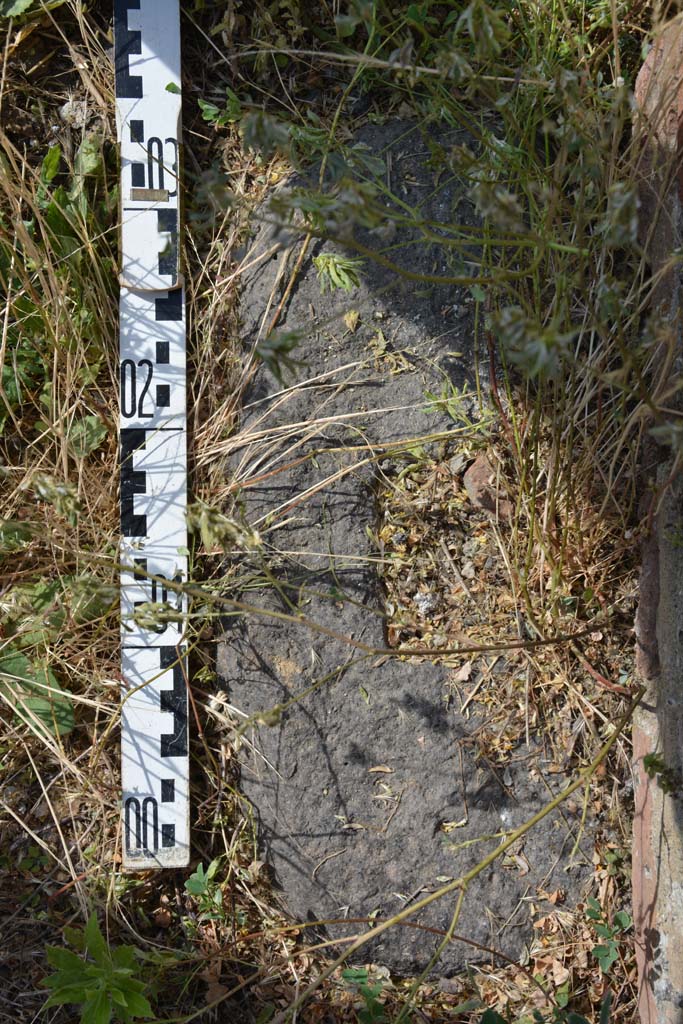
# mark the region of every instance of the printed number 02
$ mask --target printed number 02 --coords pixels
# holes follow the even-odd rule
[[[121,414],[125,418],[152,418],[153,413],[144,413],[144,401],[147,395],[153,376],[153,363],[147,359],[140,360],[137,364],[131,359],[126,359],[121,362]],[[139,396],[137,395],[138,387],[137,370],[145,368],[146,376],[142,384]]]

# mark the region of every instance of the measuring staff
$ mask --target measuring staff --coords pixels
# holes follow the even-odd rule
[[[164,580],[187,581],[186,483],[187,479],[185,293],[179,268],[181,88],[179,0],[114,0],[116,122],[120,153],[121,231],[120,324],[121,559],[125,567],[121,574],[123,866],[132,870],[186,866],[189,861],[189,798],[187,666],[183,637],[186,608],[185,597],[164,587]]]

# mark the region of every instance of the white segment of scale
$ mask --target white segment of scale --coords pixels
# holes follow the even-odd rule
[[[123,866],[130,870],[182,867],[190,862],[187,665],[184,642],[185,598],[165,582],[182,583],[187,579],[186,484],[186,349],[184,288],[179,270],[180,32],[178,0],[114,0],[114,23],[117,131],[120,148],[121,225],[120,364],[121,512],[122,732]]]

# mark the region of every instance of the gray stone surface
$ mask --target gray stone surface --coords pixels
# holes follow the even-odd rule
[[[493,766],[476,753],[477,716],[459,713],[445,665],[376,656],[301,626],[256,615],[232,621],[219,653],[219,674],[232,704],[248,717],[287,704],[274,725],[251,726],[242,753],[242,790],[254,806],[262,846],[288,910],[298,920],[389,916],[468,870],[510,830],[528,819],[565,781],[559,774],[543,779],[540,751],[516,749],[506,765]],[[305,262],[279,328],[306,332],[293,385],[286,393],[264,366],[253,377],[231,470],[243,486],[240,499],[244,516],[263,534],[275,586],[251,588],[243,597],[263,608],[302,614],[337,634],[379,650],[386,647],[383,595],[376,563],[379,552],[370,535],[378,528],[373,486],[379,473],[391,472],[391,460],[378,459],[384,444],[456,426],[442,411],[425,412],[425,391],[473,379],[473,303],[467,290],[450,285],[422,294],[382,268],[366,264],[358,290],[322,295],[311,260],[322,248],[317,241]],[[590,872],[579,853],[577,866],[567,869],[577,822],[557,815],[528,835],[513,856],[485,871],[469,892],[457,932],[467,939],[517,957],[530,935],[528,902],[539,890],[570,886],[579,899],[579,880]],[[462,184],[425,165],[429,153],[414,124],[398,123],[364,130],[359,138],[388,161],[395,190],[431,220],[475,223]],[[419,926],[391,929],[360,955],[405,974],[424,967],[439,940],[433,929],[447,929],[455,905],[452,897],[429,907],[414,919]],[[254,344],[273,293],[277,297],[280,254],[257,263],[245,274],[243,297],[245,349]],[[447,949],[438,968],[446,976],[488,955],[459,940]],[[404,246],[399,257],[414,269],[432,270],[439,253]],[[278,229],[267,223],[256,232],[253,253],[268,252]],[[327,926],[333,938],[363,929],[362,924]],[[342,315],[352,309],[360,313],[356,331],[349,330]],[[377,329],[382,331],[387,351],[378,354]],[[397,227],[391,245],[411,237]]]

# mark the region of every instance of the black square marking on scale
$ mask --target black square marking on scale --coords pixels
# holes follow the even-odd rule
[[[140,0],[114,0],[115,82],[115,92],[117,97],[138,99],[143,97],[143,83],[141,75],[134,75],[130,74],[129,55],[140,55],[142,51],[141,31],[137,30],[129,30],[128,25],[128,10],[140,10]]]
[[[166,384],[161,384],[156,386],[156,406],[160,408],[165,408],[170,406],[170,385]]]
[[[161,829],[161,836],[162,842],[161,844],[163,848],[169,848],[175,846],[175,824],[162,824]]]
[[[155,299],[155,321],[181,321],[183,318],[183,299],[182,290],[179,288],[168,292],[165,297]]]
[[[161,779],[161,802],[164,803],[174,802],[175,798],[175,783],[174,779]]]
[[[145,537],[147,530],[147,518],[145,514],[136,514],[134,508],[134,495],[146,494],[146,472],[133,467],[133,456],[136,451],[145,449],[146,438],[144,428],[125,428],[120,431],[120,508],[121,530],[124,537]]]
[[[159,365],[169,364],[170,360],[169,342],[156,342],[156,363]]]
[[[160,233],[168,233],[170,237],[169,242],[163,251],[159,253],[158,269],[160,274],[175,277],[178,259],[178,211],[174,209],[157,210],[158,229]]]
[[[145,165],[142,163],[133,163],[131,166],[131,181],[132,187],[140,187],[144,188],[146,184],[146,174]]]
[[[160,752],[162,758],[178,757],[187,755],[187,720],[184,710],[185,695],[180,693],[177,686],[173,691],[161,691],[160,708],[162,712],[171,712],[174,717],[174,733],[160,735]]]
[[[131,119],[129,123],[130,135],[130,141],[136,143],[144,143],[144,122],[141,120]]]
[[[185,651],[172,646],[159,647],[160,669],[172,668],[173,689],[160,689],[160,711],[173,714],[173,733],[162,733],[160,737],[160,754],[162,758],[184,756],[188,754],[187,690],[185,678]]]
[[[134,567],[140,569],[143,573],[147,573],[147,565],[148,563],[147,558],[137,557],[133,559]],[[146,582],[143,576],[139,576],[135,574],[135,582],[139,585],[144,586]],[[134,607],[136,608],[142,604],[146,603],[146,598],[143,600],[138,600],[133,602]]]

